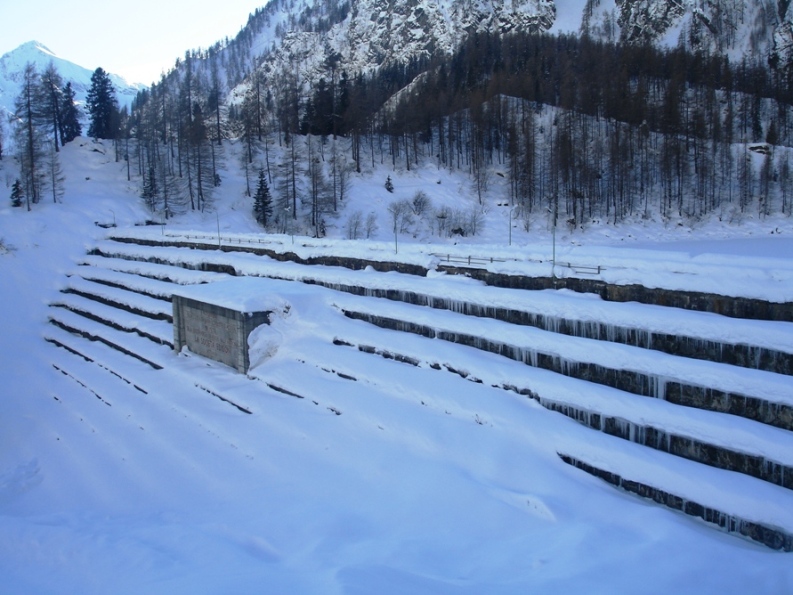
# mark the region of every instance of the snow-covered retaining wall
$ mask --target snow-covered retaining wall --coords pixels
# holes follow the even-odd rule
[[[451,274],[462,274],[481,281],[492,286],[526,290],[567,289],[580,293],[589,293],[599,295],[603,300],[618,302],[637,302],[719,314],[736,318],[793,322],[793,302],[777,303],[757,299],[727,296],[709,293],[675,290],[647,287],[640,285],[620,285],[607,283],[601,280],[572,277],[533,277],[502,274],[481,269],[442,265],[437,268]]]
[[[608,367],[594,363],[569,360],[552,353],[547,353],[465,333],[438,329],[427,325],[381,316],[366,312],[344,309],[345,315],[351,318],[362,320],[383,328],[416,334],[469,346],[513,359],[534,367],[618,389],[638,395],[663,399],[675,404],[732,414],[787,430],[793,430],[793,408],[786,404],[770,402],[755,396],[723,391],[700,385],[686,383],[637,370],[628,370]]]
[[[623,285],[608,282],[601,279],[576,277],[547,277],[500,273],[483,268],[459,266],[438,262],[434,267],[439,271],[471,277],[492,286],[527,290],[566,289],[580,293],[598,294],[603,300],[617,302],[635,302],[680,308],[689,310],[714,313],[736,318],[793,322],[793,302],[776,302],[730,295],[646,286],[637,284]],[[380,272],[397,272],[425,277],[429,270],[426,266],[407,262],[367,259],[329,254],[304,256],[291,251],[282,251],[255,245],[210,243],[204,240],[167,238],[146,238],[117,234],[108,237],[114,241],[145,246],[164,246],[228,252],[242,252],[266,256],[278,261],[309,265],[337,266],[353,270],[362,270],[370,267]],[[234,274],[233,268],[208,266],[203,269]],[[101,251],[97,250],[93,254],[102,255]]]
[[[194,241],[165,240],[159,241],[150,239],[134,238],[119,236],[109,236],[112,240],[120,242],[146,246],[166,246],[187,248],[199,250],[219,250],[225,252],[242,252],[265,256],[281,262],[294,262],[298,264],[309,265],[337,266],[355,270],[361,270],[370,267],[380,272],[397,272],[414,275],[423,276],[427,275],[428,269],[422,266],[410,263],[372,260],[357,258],[341,257],[332,255],[314,256],[304,258],[293,252],[281,252],[259,246],[221,244],[220,248],[216,243],[212,244]]]
[[[586,472],[628,492],[650,499],[669,508],[700,518],[709,523],[717,525],[729,533],[741,535],[770,548],[787,552],[793,551],[793,535],[778,528],[751,521],[711,508],[656,487],[628,479],[616,474],[594,466],[565,454],[559,453],[560,458],[566,463]]]
[[[324,282],[313,279],[303,279],[303,282],[321,285],[335,290],[362,296],[381,298],[455,312],[469,316],[494,319],[521,326],[529,326],[564,335],[625,344],[685,357],[717,362],[793,376],[793,354],[744,343],[733,343],[704,339],[691,335],[664,333],[628,326],[623,326],[592,320],[582,320],[549,315],[534,311],[489,305],[435,295],[424,294],[392,288],[382,289]]]
[[[532,394],[532,397],[547,409],[561,413],[595,430],[655,449],[714,467],[742,473],[793,490],[793,468],[759,455],[746,453],[709,443],[705,440],[680,435],[649,425],[640,425],[621,418],[591,412],[562,403],[557,402]]]

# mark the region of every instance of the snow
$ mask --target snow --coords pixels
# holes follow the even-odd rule
[[[39,41],[30,41],[0,56],[0,115],[4,109],[7,114],[13,114],[15,100],[19,94],[25,64],[32,63],[40,74],[52,62],[63,79],[64,85],[71,80],[77,102],[84,105],[94,70],[83,67],[59,56]],[[120,105],[129,107],[138,92],[147,87],[142,84],[129,82],[119,75],[108,73],[115,90]]]
[[[681,433],[703,436],[731,448],[790,464],[791,433],[735,418],[681,408],[564,377],[460,345],[382,329],[344,317],[339,308],[345,305],[539,346],[559,340],[542,333],[415,306],[353,296],[307,284],[265,279],[247,280],[290,302],[289,312],[252,338],[253,366],[247,377],[191,353],[182,354],[47,304],[81,300],[58,291],[71,283],[144,307],[165,302],[72,276],[100,259],[85,252],[95,246],[173,258],[229,262],[244,273],[394,287],[583,317],[760,342],[790,350],[790,324],[724,320],[720,317],[632,304],[611,304],[569,292],[529,292],[523,297],[437,272],[425,278],[280,263],[252,255],[111,243],[97,223],[117,222],[125,235],[177,236],[187,232],[253,239],[255,228],[239,179],[226,172],[216,214],[188,214],[163,228],[127,228],[148,218],[124,169],[103,146],[82,139],[63,148],[67,186],[63,204],[40,203],[31,212],[0,206],[1,327],[0,484],[0,571],[4,591],[19,593],[261,592],[320,593],[694,593],[783,593],[793,590],[791,554],[782,554],[622,492],[561,462],[557,451],[729,513],[793,532],[793,493],[779,486],[678,458],[591,430],[501,386],[527,387],[548,398]],[[557,255],[566,262],[603,264],[612,280],[704,289],[790,301],[791,220],[779,217],[732,226],[703,221],[695,231],[644,221],[557,234]],[[334,238],[311,240],[302,234],[258,237],[300,255],[338,254],[432,265],[440,253],[510,258],[493,269],[550,272],[551,231],[537,221],[529,234],[515,227],[512,247],[506,244],[507,214],[491,206],[481,236],[452,243],[401,235],[397,254],[384,212],[391,198],[381,186],[387,170],[406,197],[424,184],[439,203],[461,193],[462,179],[440,171],[396,172],[383,168],[363,173],[355,182],[347,209],[368,207],[380,213],[381,229],[372,242],[342,240],[343,221],[333,222]],[[150,263],[103,259],[87,276],[119,281],[136,272],[181,283],[210,282],[207,288],[233,301],[227,276]],[[762,380],[756,371],[692,364],[692,375],[712,367],[714,380],[790,396],[789,378]],[[162,370],[47,324],[49,315],[78,323],[85,331],[131,345]],[[614,364],[622,346],[598,345],[587,352]],[[359,350],[359,345],[414,358],[416,366]],[[45,336],[62,341],[94,360],[89,362],[43,340]],[[157,293],[166,286],[139,278],[128,286]],[[668,357],[649,353],[645,366],[658,372]],[[96,309],[126,327],[135,323],[126,314]],[[3,160],[3,180],[13,166]]]
[[[556,10],[556,18],[552,26],[547,32],[552,35],[557,34],[577,34],[580,32],[586,0],[555,0]]]
[[[430,270],[426,278],[400,274],[372,275],[370,269],[355,271],[334,267],[307,267],[287,262],[279,262],[246,254],[230,254],[193,249],[188,252],[170,247],[146,247],[101,241],[96,246],[105,253],[143,259],[152,258],[165,262],[197,266],[203,262],[233,267],[238,274],[296,280],[333,286],[363,287],[367,289],[421,294],[435,298],[515,310],[582,322],[601,322],[610,326],[641,329],[650,332],[676,334],[724,343],[744,343],[762,346],[793,354],[793,327],[792,323],[749,320],[732,320],[727,325],[721,315],[681,310],[670,320],[668,308],[644,304],[605,302],[593,294],[580,294],[565,290],[534,291],[524,295],[510,290],[487,286],[465,277],[449,276]],[[225,236],[232,247],[236,243],[283,250],[285,246],[259,238],[253,241],[253,236]],[[412,254],[405,250],[401,255],[385,254],[382,258],[410,264],[430,265],[433,261],[419,252]],[[287,244],[286,248],[304,258],[321,254],[305,245],[294,250]],[[117,236],[157,240],[156,235],[129,230]],[[717,274],[718,267],[698,271],[693,280],[701,281]],[[343,254],[350,242],[333,246],[335,254]],[[197,237],[195,232],[173,237],[182,241]],[[769,284],[764,284],[760,295],[767,297]],[[365,257],[372,258],[375,253],[371,246]],[[746,293],[745,279],[739,285]],[[650,284],[652,278],[644,278],[645,283]],[[655,253],[671,257],[671,253]],[[210,237],[199,233],[200,238]]]
[[[266,281],[253,278],[240,278],[197,286],[189,286],[177,289],[172,294],[211,304],[242,313],[246,313],[283,311],[289,304],[281,294],[273,294],[271,287]]]

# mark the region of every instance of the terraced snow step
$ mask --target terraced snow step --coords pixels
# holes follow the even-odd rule
[[[92,340],[101,341],[107,345],[121,352],[147,363],[156,369],[161,369],[172,355],[172,350],[163,345],[158,345],[149,340],[134,334],[120,331],[88,319],[76,313],[61,308],[51,308],[49,314],[49,320],[54,324],[68,331]]]
[[[789,490],[743,475],[705,466],[661,452],[650,450],[638,445],[627,443],[622,448],[604,449],[608,442],[594,441],[589,445],[571,443],[563,445],[564,440],[560,440],[558,452],[562,454],[630,480],[667,491],[679,497],[752,522],[779,528],[789,534],[793,534],[793,493]]]
[[[256,387],[250,387],[251,383],[235,372],[221,365],[216,366],[200,357],[180,357],[180,366],[165,366],[166,360],[159,362],[164,365],[155,367],[139,358],[132,357],[102,341],[97,341],[69,331],[53,324],[44,334],[44,339],[71,354],[74,358],[86,360],[92,365],[104,370],[143,393],[163,398],[173,406],[172,398],[177,395],[185,395],[187,400],[194,398],[226,401],[236,408],[249,413],[257,400],[250,395],[261,391]],[[227,395],[229,387],[245,389],[246,396],[240,396],[235,389],[231,397]],[[187,407],[185,415],[191,410]],[[199,382],[195,377],[202,377]]]
[[[477,382],[508,389],[531,397],[548,409],[562,413],[593,429],[719,468],[740,472],[793,490],[793,433],[749,420],[714,412],[680,407],[658,399],[640,399],[629,393],[536,369],[494,355],[474,353],[467,356],[457,347],[439,345],[436,341],[417,336],[411,339],[394,340],[394,332],[385,330],[374,334],[374,348],[372,330],[366,334],[352,330],[336,335],[335,346],[346,347],[347,351],[322,345],[311,348],[292,348],[307,362],[343,377],[351,377],[363,382],[375,382],[389,360],[456,373]],[[366,353],[381,356],[370,363],[365,361]],[[266,373],[255,369],[254,374]]]
[[[157,298],[170,301],[175,285],[168,282],[127,273],[106,269],[90,267],[80,267],[71,271],[70,276],[101,283]]]
[[[725,531],[730,534],[742,536],[772,549],[788,552],[793,551],[793,533],[787,528],[780,527],[774,522],[752,520],[734,513],[727,512],[662,487],[658,487],[657,483],[648,484],[609,470],[609,465],[604,468],[589,464],[585,461],[560,452],[559,456],[567,464],[584,471],[632,494],[649,499],[668,508],[700,519]]]
[[[76,276],[68,279],[63,291],[76,293],[112,306],[120,307],[151,318],[171,321],[172,317],[172,302],[159,299],[90,281]]]
[[[459,277],[438,275],[425,279],[396,273],[376,274],[369,271],[353,271],[336,267],[310,267],[247,254],[234,254],[166,247],[149,247],[105,242],[98,245],[99,250],[121,257],[149,259],[196,268],[207,265],[232,270],[241,275],[253,275],[319,284],[338,290],[425,305],[481,316],[498,318],[555,332],[628,344],[705,359],[725,358],[736,365],[765,368],[786,373],[793,373],[793,323],[735,319],[713,314],[674,309],[672,316],[668,307],[606,302],[594,296],[564,290],[526,291],[491,287]]]
[[[492,355],[470,353],[468,362],[454,360],[467,352],[451,345],[446,350],[435,341],[416,336],[399,337],[395,332],[357,329],[355,324],[341,326],[333,319],[326,321],[330,331],[317,330],[317,334],[304,332],[327,316],[318,312],[303,328],[294,329],[301,339],[285,342],[265,364],[252,369],[251,374],[284,387],[296,395],[325,404],[331,396],[339,415],[346,415],[353,408],[364,408],[369,401],[390,398],[411,402],[417,407],[427,407],[439,415],[468,416],[475,422],[473,403],[478,403],[478,411],[490,431],[522,433],[528,440],[571,456],[592,462],[628,477],[633,477],[725,515],[793,533],[793,492],[757,479],[701,464],[573,425],[569,431],[562,431],[563,424],[553,421],[547,431],[528,401],[509,392],[491,387],[487,381],[500,377],[529,382],[544,376],[545,389],[586,393],[586,383],[565,379],[555,384],[553,374],[528,368],[523,375],[518,365]],[[364,353],[347,354],[342,350],[355,348],[339,341],[358,338],[368,339],[383,349],[405,350],[420,363],[419,367],[384,359],[367,365]],[[438,359],[467,367],[468,377],[481,373],[479,381],[449,380],[440,372],[429,369],[420,364]],[[710,432],[727,440],[732,432],[732,424],[710,427]],[[499,402],[498,411],[512,411],[510,417],[488,416],[488,406],[496,398]],[[672,414],[669,404],[658,402],[658,406],[666,406],[669,419],[684,420],[684,413]],[[402,368],[404,373],[382,373],[379,367]],[[339,337],[335,346],[326,342],[332,332]],[[764,443],[770,449],[775,449],[773,436]],[[382,338],[390,335],[395,337],[393,346]],[[743,424],[744,429],[760,425],[747,422]],[[790,446],[788,442],[779,446],[777,453]],[[317,392],[317,386],[328,386],[327,391]],[[696,412],[702,421],[707,417],[704,412]],[[600,387],[604,395],[613,391]],[[338,356],[331,355],[332,349],[338,349]],[[413,350],[403,349],[410,344]]]
[[[159,343],[173,346],[173,326],[165,320],[155,320],[134,314],[125,310],[110,306],[73,293],[62,293],[50,305],[54,307],[62,307],[75,312],[95,321],[109,325],[120,330],[137,333]]]
[[[340,309],[407,323],[434,330],[434,334],[455,333],[468,337],[477,337],[484,341],[514,345],[527,361],[531,361],[534,353],[545,353],[570,363],[590,363],[616,370],[632,370],[656,379],[659,394],[663,392],[664,384],[675,380],[692,384],[712,387],[727,392],[740,392],[751,395],[758,394],[767,400],[793,406],[793,378],[756,370],[740,369],[727,365],[673,356],[624,345],[562,335],[533,328],[517,326],[495,320],[476,318],[450,312],[439,312],[405,304],[397,304],[383,300],[360,298],[341,294],[334,300]]]
[[[180,266],[166,265],[129,260],[96,256],[84,256],[78,264],[97,269],[106,269],[174,283],[181,285],[188,285],[212,282],[230,278],[227,274],[187,269]]]

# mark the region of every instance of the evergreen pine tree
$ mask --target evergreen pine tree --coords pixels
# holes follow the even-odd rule
[[[11,207],[21,207],[24,194],[21,181],[17,178],[12,186],[11,195]]]
[[[264,170],[260,169],[257,189],[254,198],[254,214],[258,223],[266,227],[273,211],[272,198],[267,184]]]
[[[152,213],[156,211],[159,193],[157,184],[156,171],[154,165],[150,163],[147,172],[143,177],[143,184],[142,197],[146,205]]]
[[[385,187],[388,192],[393,192],[394,188],[390,175],[389,175],[385,183]]]
[[[113,87],[108,74],[101,67],[96,69],[91,78],[91,86],[88,92],[86,101],[90,119],[88,135],[96,139],[111,139],[116,137],[118,121],[118,106]]]
[[[63,89],[63,102],[61,120],[61,137],[64,144],[73,140],[82,134],[80,119],[80,112],[75,100],[75,93],[69,81]]]

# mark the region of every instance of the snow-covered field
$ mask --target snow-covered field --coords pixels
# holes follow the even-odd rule
[[[712,441],[736,448],[750,448],[788,465],[793,459],[791,433],[727,417],[715,426],[704,411],[679,412],[666,402],[629,396],[457,345],[381,329],[343,317],[338,308],[355,302],[386,315],[404,309],[442,325],[468,324],[457,314],[359,299],[318,287],[283,281],[260,281],[291,307],[255,340],[250,379],[194,355],[174,355],[166,346],[142,346],[145,356],[165,366],[161,371],[97,344],[83,343],[103,369],[43,340],[60,332],[47,323],[50,302],[65,298],[59,291],[89,249],[107,233],[93,222],[130,225],[148,218],[122,166],[84,140],[63,150],[68,189],[62,205],[37,204],[32,212],[0,206],[1,337],[0,483],[0,592],[17,593],[558,593],[788,593],[793,591],[792,558],[620,491],[561,462],[560,451],[736,515],[793,532],[793,491],[741,475],[710,468],[595,432],[501,386],[522,385],[565,402],[603,408],[637,423],[647,419],[685,433],[710,432]],[[787,218],[759,221],[746,217],[741,226],[728,228],[709,220],[694,230],[644,223],[557,234],[557,262],[603,266],[606,280],[793,301],[793,227]],[[381,225],[375,242],[343,241],[343,221],[334,222],[331,239],[279,236],[265,238],[306,255],[330,253],[431,264],[437,252],[499,258],[493,270],[550,274],[552,232],[538,221],[528,234],[516,226],[507,246],[508,212],[491,207],[478,237],[431,245],[433,238],[400,236],[397,255],[387,222],[385,175],[394,176],[396,198],[410,198],[417,188],[431,188],[438,204],[460,195],[463,179],[429,167],[411,172],[374,171],[355,181],[348,207],[376,211]],[[723,329],[717,317],[602,303],[593,297],[541,291],[523,305],[580,317],[591,315],[658,329],[684,329],[722,339],[748,338],[790,352],[790,323],[742,323]],[[226,175],[216,214],[188,215],[165,227],[129,231],[164,235],[188,230],[250,239],[256,229],[239,179]],[[424,279],[317,267],[316,277],[410,287],[494,303],[517,298],[467,280],[437,275]],[[234,264],[253,274],[297,275],[296,266],[237,254]],[[355,344],[412,356],[418,367],[357,350]],[[722,381],[772,390],[753,370]],[[780,401],[793,395],[787,376],[774,385]],[[530,334],[481,321],[481,332]],[[150,323],[146,331],[167,338],[168,325]],[[184,283],[200,282],[205,274],[182,270]],[[466,372],[468,380],[443,368],[444,363]],[[271,389],[288,386],[300,399]],[[230,398],[250,415],[216,398]],[[599,356],[618,358],[611,346]],[[647,364],[661,365],[663,353]]]

